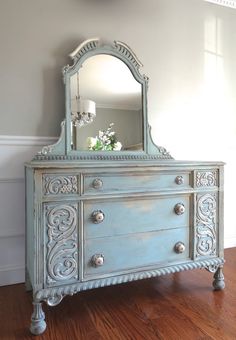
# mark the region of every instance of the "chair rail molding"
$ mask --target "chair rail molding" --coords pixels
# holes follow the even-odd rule
[[[220,5],[227,7],[236,9],[236,0],[206,0],[204,1]]]
[[[34,136],[26,136],[0,135],[0,145],[36,145],[43,146],[52,143],[56,142],[58,138],[54,137]]]

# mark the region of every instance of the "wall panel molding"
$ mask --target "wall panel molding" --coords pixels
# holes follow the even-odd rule
[[[15,136],[0,135],[0,217],[0,286],[24,282],[25,278],[25,195],[24,162],[30,161],[33,157],[43,146],[55,143],[58,138],[49,137]]]

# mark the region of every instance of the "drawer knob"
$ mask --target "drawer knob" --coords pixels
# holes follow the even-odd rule
[[[176,184],[180,185],[184,183],[184,179],[183,176],[177,176],[175,180]]]
[[[97,224],[102,223],[105,218],[105,214],[100,210],[97,210],[92,213],[92,218],[93,222]]]
[[[95,180],[94,178],[92,185],[94,189],[98,189],[102,188],[103,184],[103,181],[101,179],[97,178]]]
[[[92,265],[96,267],[102,266],[104,263],[104,256],[101,254],[96,254],[92,256],[91,261]]]
[[[177,215],[181,215],[184,214],[185,210],[185,207],[183,203],[177,203],[174,208],[174,210]]]
[[[180,242],[177,242],[175,245],[174,250],[175,248],[175,252],[179,254],[184,252],[186,248],[184,243]]]

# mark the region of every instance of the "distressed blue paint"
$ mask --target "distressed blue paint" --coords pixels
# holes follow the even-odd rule
[[[110,237],[95,239],[90,239],[85,241],[84,270],[84,274],[85,278],[94,277],[100,274],[107,274],[112,277],[115,273],[127,270],[135,270],[153,265],[160,266],[168,261],[174,263],[189,259],[189,228],[177,228],[179,229],[141,233],[135,233],[128,235],[114,237]],[[104,265],[96,268],[91,265],[91,258],[94,253],[101,253],[105,256]],[[181,254],[177,254],[174,250],[175,244],[180,240],[185,244],[186,248],[185,252]]]
[[[125,192],[134,191],[152,190],[153,191],[162,189],[171,190],[182,188],[190,188],[189,173],[183,173],[173,172],[168,174],[167,172],[161,173],[157,173],[156,171],[144,172],[139,173],[137,172],[132,172],[123,174],[119,172],[114,174],[110,173],[98,175],[95,178],[94,174],[84,176],[84,193],[95,194],[95,195],[100,192],[104,193],[121,191]],[[98,189],[93,187],[93,181],[98,178],[101,179],[103,183],[102,187]],[[178,175],[183,176],[184,183],[180,185],[177,185],[176,178]]]
[[[189,195],[172,195],[167,197],[150,197],[144,198],[140,197],[132,198],[123,198],[115,200],[101,200],[93,201],[89,200],[84,203],[84,232],[85,238],[95,238],[109,236],[123,235],[133,233],[153,231],[165,229],[171,229],[179,227],[188,227],[190,222],[189,217]],[[105,214],[105,218],[103,222],[99,224],[92,223],[91,212],[99,209]],[[176,215],[174,211],[174,206],[179,202],[183,203],[186,209],[186,213],[182,215]]]
[[[147,78],[139,73],[140,64],[135,55],[125,44],[100,45],[96,39],[85,43],[76,53],[72,65],[65,68],[64,73],[66,96],[66,117],[62,125],[62,134],[57,144],[43,148],[42,152],[26,165],[26,255],[27,287],[32,286],[34,299],[34,311],[32,316],[31,333],[41,334],[46,328],[41,303],[44,299],[51,306],[59,303],[65,295],[88,289],[197,268],[206,268],[211,271],[217,270],[214,279],[214,289],[224,289],[224,280],[221,267],[224,263],[223,242],[223,162],[194,162],[173,160],[164,148],[156,146],[152,141],[147,116]],[[69,85],[70,75],[79,69],[86,58],[99,53],[106,53],[118,57],[125,62],[138,82],[142,85],[143,95],[143,139],[144,151],[99,152],[71,150],[70,121],[70,92]],[[106,217],[102,223],[94,223],[91,217],[94,211],[102,211]],[[104,265],[95,267],[91,261],[95,255],[104,256]],[[177,203],[183,204],[186,211],[181,215],[177,215],[174,210]],[[184,244],[185,250],[181,253],[176,252],[175,245],[180,242]],[[94,179],[99,179],[103,182],[101,188],[94,188]],[[177,177],[182,175],[183,183],[178,184]]]

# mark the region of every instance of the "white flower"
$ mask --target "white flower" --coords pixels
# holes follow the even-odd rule
[[[92,137],[88,137],[87,139],[88,147],[89,149],[93,148],[96,144],[97,142],[97,138],[95,137],[96,138]]]
[[[120,151],[122,147],[122,144],[120,142],[116,142],[114,145],[114,146],[113,150],[118,151]]]

